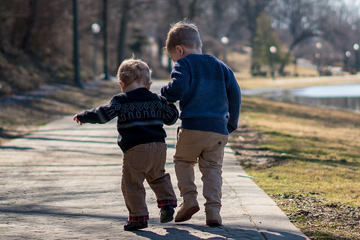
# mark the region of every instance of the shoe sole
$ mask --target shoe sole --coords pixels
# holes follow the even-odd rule
[[[208,225],[210,227],[214,227],[221,226],[221,223],[217,220],[208,220],[210,221],[206,221],[206,225]]]
[[[146,228],[149,226],[147,224],[146,226],[142,226],[130,228],[128,229],[124,228],[125,231],[134,231]]]
[[[184,214],[185,215],[181,218],[175,218],[175,222],[181,222],[186,221],[190,219],[191,219],[192,215],[193,215],[200,210],[199,206],[195,206],[191,208]]]

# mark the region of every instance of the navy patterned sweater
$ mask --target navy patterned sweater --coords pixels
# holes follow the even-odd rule
[[[83,123],[105,123],[117,117],[117,129],[119,134],[118,143],[123,152],[137,145],[152,142],[165,142],[166,134],[162,124],[171,125],[177,121],[179,113],[174,104],[167,104],[167,100],[157,94],[153,93],[145,88],[139,88],[132,91],[115,95],[107,105],[103,105],[93,109],[84,111],[83,113],[77,114],[78,120]]]
[[[182,121],[181,127],[188,129],[215,132],[226,135],[237,129],[239,114],[240,116],[241,98],[241,91],[232,71],[228,66],[213,56],[204,54],[191,54],[186,57],[179,59],[174,65],[171,75],[172,81],[161,89],[161,95],[165,97],[169,102],[175,102],[180,100],[179,104],[181,112],[180,117]]]

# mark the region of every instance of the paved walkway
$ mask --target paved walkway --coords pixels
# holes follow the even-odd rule
[[[115,121],[102,125],[76,125],[72,120],[72,116],[68,116],[43,126],[36,132],[23,138],[15,139],[0,147],[0,240],[33,239],[167,239],[209,239],[292,240],[308,239],[289,220],[286,216],[268,196],[254,183],[238,164],[230,148],[226,148],[223,171],[223,207],[221,213],[224,226],[212,228],[206,227],[200,176],[200,171],[196,172],[201,210],[190,220],[180,224],[172,222],[164,224],[159,224],[159,211],[156,206],[155,196],[146,182],[148,208],[150,212],[149,228],[134,232],[123,232],[123,227],[128,215],[120,189],[122,154],[116,143]],[[167,141],[168,145],[167,170],[170,174],[180,203],[180,199],[172,161],[177,125],[166,128],[168,135]]]

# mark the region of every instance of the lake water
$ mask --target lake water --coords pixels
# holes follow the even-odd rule
[[[257,96],[272,99],[278,101],[290,102],[305,105],[328,107],[335,108],[351,110],[360,113],[360,84],[351,84],[347,85],[341,85],[319,86],[310,87],[294,89],[264,89],[244,90],[242,91],[243,95],[253,96]]]
[[[321,86],[317,86],[298,89],[293,90],[292,92],[295,96],[310,97],[323,98],[354,97],[360,97],[360,84],[353,84],[351,85],[341,85]]]

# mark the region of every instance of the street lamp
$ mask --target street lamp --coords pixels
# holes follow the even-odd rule
[[[224,63],[227,63],[227,54],[226,47],[229,43],[229,38],[225,36],[224,35],[221,39],[221,43],[223,44],[223,57]]]
[[[352,55],[350,51],[346,51],[345,53],[344,66],[344,71],[349,71],[349,65],[348,67],[349,61],[349,59],[351,56]]]
[[[97,53],[98,43],[98,39],[97,37],[101,30],[101,26],[97,23],[93,23],[91,26],[91,30],[94,35],[94,60],[93,67],[94,75],[96,78],[97,74]]]
[[[274,64],[274,55],[277,51],[277,48],[275,46],[271,46],[269,49],[269,50],[271,54],[271,73],[272,79],[275,79],[275,75]]]
[[[315,57],[317,61],[317,69],[320,76],[321,74],[321,54],[322,44],[319,42],[317,42],[315,46],[316,46],[317,51],[315,55]]]
[[[359,63],[359,44],[355,43],[353,46],[353,48],[355,51],[355,65],[356,71],[359,71],[359,66],[360,68]]]

